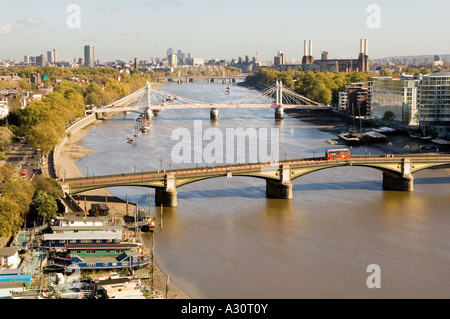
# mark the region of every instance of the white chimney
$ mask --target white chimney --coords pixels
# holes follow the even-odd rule
[[[364,52],[364,48],[363,39],[360,39],[360,53],[363,54]]]
[[[309,43],[309,56],[312,56],[312,40],[310,40]]]
[[[368,41],[369,40],[365,39],[365,45],[364,54],[367,55],[368,55]]]
[[[307,56],[307,40],[304,40],[304,56]]]

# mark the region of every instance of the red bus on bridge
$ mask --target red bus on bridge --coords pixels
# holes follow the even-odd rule
[[[328,160],[343,160],[350,159],[351,157],[350,150],[348,149],[338,149],[334,150],[326,150],[325,153],[325,158]]]

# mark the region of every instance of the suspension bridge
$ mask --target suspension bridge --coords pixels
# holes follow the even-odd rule
[[[283,87],[282,81],[277,81],[275,84],[253,94],[225,103],[213,103],[198,101],[177,96],[159,89],[153,89],[148,81],[145,87],[133,93],[125,99],[116,102],[105,107],[95,109],[95,113],[126,112],[145,112],[152,111],[151,113],[156,114],[169,109],[211,108],[211,119],[218,119],[218,109],[223,108],[271,108],[275,109],[275,117],[282,120],[284,109],[286,108],[309,109],[313,110],[324,109],[329,109],[329,107],[321,104],[305,97],[291,89]],[[146,95],[146,105],[139,105]]]

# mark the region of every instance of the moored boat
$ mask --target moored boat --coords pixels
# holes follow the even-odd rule
[[[450,141],[442,139],[432,139],[431,141],[434,145],[440,149],[450,149]]]

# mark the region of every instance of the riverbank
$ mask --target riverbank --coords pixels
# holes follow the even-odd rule
[[[90,131],[102,122],[102,120],[97,120],[92,123],[78,130],[71,133],[67,141],[62,145],[60,153],[56,161],[56,170],[63,170],[62,173],[67,178],[83,177],[81,170],[77,167],[76,163],[88,155],[98,151],[85,148],[79,144]],[[127,213],[127,206],[126,202],[114,196],[106,189],[100,189],[83,193],[83,195],[77,197],[80,204],[83,208],[85,204],[88,211],[93,203],[106,202],[110,210],[110,214],[116,224],[125,225],[124,216],[128,215],[132,216],[137,205],[129,203]],[[154,288],[159,291],[165,294],[167,277],[157,265],[155,265]],[[174,283],[170,281],[169,286],[169,294],[168,299],[191,299],[186,293]],[[147,266],[145,270],[149,270],[151,266]]]
[[[79,144],[90,131],[103,122],[103,120],[96,120],[88,120],[85,125],[82,124],[78,127],[71,129],[67,137],[57,149],[56,156],[53,157],[53,162],[47,166],[48,170],[47,174],[51,176],[55,174],[58,178],[68,178],[85,177],[76,164],[85,157],[92,153],[99,152],[98,150],[91,150]],[[116,197],[106,189],[100,189],[83,193],[81,196],[77,196],[78,203],[87,211],[91,208],[92,204],[99,203],[106,203],[110,209],[110,214],[114,223],[121,225],[127,224],[124,217],[128,215],[133,216],[137,204],[128,203]],[[167,275],[155,264],[154,288],[159,291],[165,296],[167,279]],[[179,287],[174,283],[170,281],[168,287],[169,294],[167,299],[190,299],[190,297]],[[144,270],[150,270],[152,266],[147,266]],[[54,174],[49,174],[52,170]]]
[[[347,132],[353,127],[353,123],[351,123],[342,117],[336,115],[333,111],[323,110],[308,111],[296,109],[285,109],[285,113],[289,116],[298,120],[312,124],[313,128],[335,135],[335,141],[339,143],[335,145],[345,146],[345,143],[339,140],[338,136],[340,133]],[[389,135],[388,138],[390,143],[375,143],[367,144],[385,154],[404,154],[405,152],[412,153],[425,153],[436,154],[434,148],[428,151],[422,146],[430,146],[431,142],[425,142],[412,139],[407,133],[399,132],[393,135]],[[446,175],[450,176],[450,166],[447,165],[443,167],[437,168]],[[359,123],[356,127],[359,128]]]

